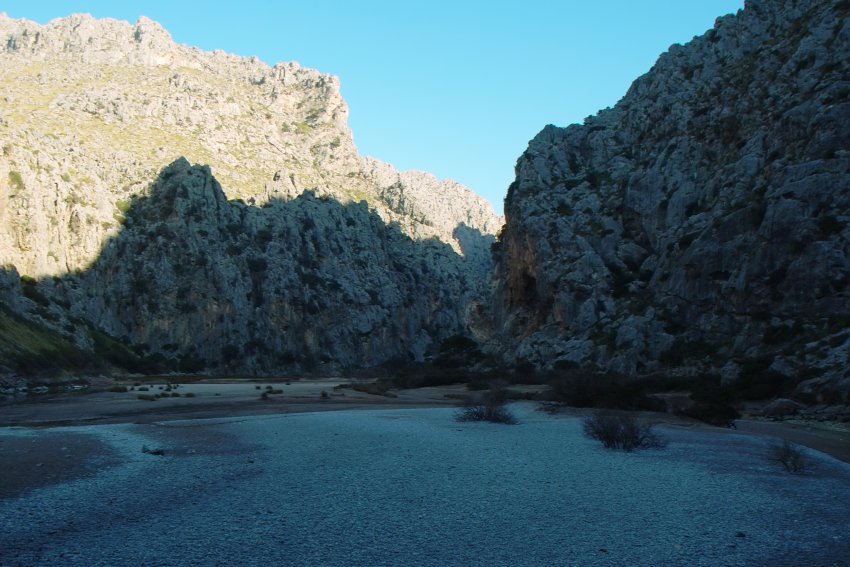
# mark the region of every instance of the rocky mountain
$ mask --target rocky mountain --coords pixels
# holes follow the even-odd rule
[[[726,381],[756,373],[850,385],[847,355],[850,344],[850,4],[846,0],[747,0],[744,11],[718,19],[714,28],[686,45],[673,45],[615,106],[566,129],[547,125],[531,142],[519,161],[505,202],[506,226],[496,247],[498,286],[496,309],[500,340],[508,361],[546,368],[580,365],[630,375],[670,372],[681,374],[720,374]]]
[[[372,366],[396,359],[421,360],[449,335],[476,333],[467,314],[489,298],[490,246],[502,221],[484,200],[457,183],[419,172],[396,172],[391,166],[357,154],[337,78],[287,62],[271,67],[258,60],[177,45],[160,25],[142,17],[136,24],[76,15],[41,25],[0,15],[0,265],[6,265],[2,294],[6,305],[85,351],[97,347],[96,336],[114,337],[140,354],[163,356],[173,365],[233,372],[271,372],[327,365],[330,369]]]

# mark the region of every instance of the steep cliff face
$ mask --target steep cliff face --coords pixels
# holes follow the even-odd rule
[[[730,378],[754,368],[793,376],[818,375],[844,380],[850,318],[850,150],[850,4],[845,1],[751,0],[739,14],[720,18],[713,29],[684,46],[673,45],[615,106],[568,128],[547,127],[533,139],[516,165],[517,176],[505,201],[506,225],[497,247],[498,294],[496,312],[509,362],[528,361],[545,368],[573,362],[631,375],[658,371],[719,372]]]
[[[375,366],[393,360],[421,360],[449,335],[477,331],[467,315],[489,300],[490,245],[501,222],[486,202],[459,184],[419,172],[397,172],[389,165],[358,155],[346,123],[348,111],[335,78],[288,62],[269,67],[258,60],[176,45],[158,23],[142,18],[135,24],[76,15],[41,25],[0,15],[0,265],[6,266],[0,296],[6,307],[79,349],[140,366],[139,355],[154,356],[168,368],[262,373]],[[134,350],[109,342],[111,335]]]
[[[139,344],[201,367],[248,372],[267,372],[273,369],[313,369],[322,363],[334,368],[369,367],[394,359],[421,360],[429,348],[450,335],[465,330],[464,309],[481,291],[469,285],[463,258],[439,240],[417,241],[388,226],[364,204],[344,204],[307,192],[292,200],[273,200],[258,208],[228,201],[208,169],[179,159],[163,171],[148,197],[137,198],[130,207],[121,233],[107,244],[97,261],[84,272],[42,284],[46,294],[70,305],[70,313],[129,344]]]
[[[122,214],[132,196],[142,194],[163,168],[179,157],[210,165],[228,197],[259,205],[275,198],[293,198],[310,188],[344,203],[366,201],[384,221],[397,223],[404,233],[418,239],[437,238],[461,251],[453,232],[462,224],[492,236],[502,224],[485,201],[459,184],[417,172],[398,173],[388,165],[359,156],[347,125],[348,109],[339,92],[339,79],[289,62],[270,67],[259,60],[177,45],[160,25],[143,17],[136,24],[77,15],[42,24],[0,16],[0,207],[0,263],[11,264],[30,276],[53,275],[84,267],[95,259],[105,239],[116,234]]]

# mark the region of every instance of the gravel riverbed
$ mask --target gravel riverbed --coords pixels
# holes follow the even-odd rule
[[[546,415],[523,403],[511,406],[521,423],[514,426],[455,422],[453,409],[360,410],[139,424],[119,424],[60,428],[63,435],[99,439],[110,451],[102,467],[93,467],[91,450],[80,455],[87,463],[74,478],[0,498],[0,565],[175,565],[850,565],[850,466],[815,451],[806,451],[814,470],[804,475],[789,475],[768,458],[766,438],[670,426],[657,429],[669,441],[667,448],[627,454],[609,451],[582,436],[580,418]],[[38,439],[56,431],[0,428],[1,441]],[[163,449],[163,456],[141,451]]]

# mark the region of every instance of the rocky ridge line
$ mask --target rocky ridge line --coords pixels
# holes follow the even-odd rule
[[[194,163],[209,163],[229,198],[260,205],[272,198],[293,198],[309,189],[346,203],[364,200],[388,223],[397,223],[406,234],[418,239],[437,238],[462,252],[454,231],[464,226],[492,236],[502,224],[487,202],[459,184],[417,172],[399,173],[386,164],[359,156],[347,125],[348,109],[339,92],[339,79],[292,63],[279,63],[271,67],[257,59],[201,50],[176,44],[159,24],[143,17],[136,24],[78,14],[42,24],[0,16],[0,133],[5,141],[0,156],[0,201],[3,210],[0,260],[29,275],[58,274],[87,266],[96,256],[105,239],[116,234],[123,208],[132,196],[144,195],[161,169],[182,155]]]

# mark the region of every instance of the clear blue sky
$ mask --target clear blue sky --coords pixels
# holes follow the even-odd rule
[[[712,27],[716,17],[742,9],[744,0],[429,0],[332,0],[197,2],[173,0],[7,0],[0,3],[0,10],[15,18],[25,17],[41,23],[76,12],[135,21],[142,14],[161,23],[177,42],[247,56],[256,55],[265,62],[292,61],[341,77],[342,92],[350,107],[350,123],[359,152],[387,161],[400,169],[418,169],[459,181],[490,200],[499,212],[517,160],[531,138],[546,124],[568,125],[617,102],[634,79],[645,72],[672,43],[683,43]]]

